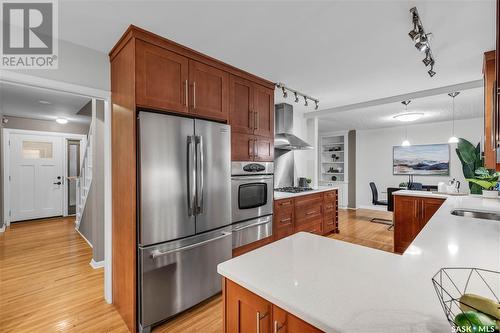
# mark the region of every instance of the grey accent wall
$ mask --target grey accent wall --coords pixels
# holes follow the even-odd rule
[[[356,131],[351,129],[348,133],[348,175],[349,179],[348,188],[348,208],[356,208]]]
[[[8,121],[4,128],[41,131],[52,132],[68,133],[77,134],[87,134],[89,129],[90,123],[81,123],[69,122],[63,125],[51,120],[43,120],[27,118],[16,117],[10,116],[5,116]]]
[[[104,102],[99,100],[96,102],[96,117],[95,130],[92,153],[93,153],[92,160],[92,184],[87,199],[85,207],[80,224],[79,230],[92,245],[93,249],[93,258],[95,262],[104,261],[104,143]]]

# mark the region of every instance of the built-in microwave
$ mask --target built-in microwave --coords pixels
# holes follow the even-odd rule
[[[273,162],[258,163],[254,162],[232,162],[231,190],[232,223],[253,219],[272,214],[273,210]]]

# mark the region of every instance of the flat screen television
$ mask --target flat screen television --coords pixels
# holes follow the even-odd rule
[[[429,144],[425,145],[397,146],[393,146],[393,175],[426,175],[445,176],[449,175],[450,155],[450,148],[449,144]]]

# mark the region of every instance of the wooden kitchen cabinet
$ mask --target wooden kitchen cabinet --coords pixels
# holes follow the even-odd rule
[[[495,51],[489,51],[484,54],[483,68],[484,88],[484,161],[485,167],[492,169],[496,169],[496,161],[497,159],[496,154],[497,142],[499,142],[499,120],[498,111],[496,107],[497,99],[497,90],[495,76],[496,76]]]
[[[270,138],[274,138],[274,91],[254,83],[254,116],[255,114],[254,134],[261,136]]]
[[[252,332],[267,333],[271,333],[272,329],[271,325],[272,321],[272,305],[271,303],[229,280],[224,279],[223,291],[224,293],[224,316],[225,314],[224,332],[231,333],[248,333]]]
[[[197,61],[189,60],[189,83],[191,87],[190,100],[190,106],[189,111],[204,118],[215,119],[224,121],[228,119],[229,109],[229,74],[224,71]]]
[[[255,148],[254,156],[253,160],[262,162],[266,161],[270,162],[274,161],[274,137],[268,137],[254,136]]]
[[[186,113],[188,112],[188,84],[189,62],[188,58],[154,45],[139,40],[136,44],[136,93],[137,105],[145,108]]]
[[[253,110],[254,108],[254,84],[250,81],[231,74],[230,81],[230,121],[232,133],[253,134],[254,132],[254,125],[255,119]]]
[[[433,198],[426,198],[409,196],[395,195],[394,198],[394,212],[393,216],[394,222],[394,252],[402,254],[407,249],[422,229],[443,203],[445,199]]]
[[[275,240],[283,238],[297,232],[304,231],[322,235],[334,232],[338,232],[338,196],[337,189],[323,192],[276,200],[274,201],[273,220],[273,232]]]
[[[280,333],[318,333],[322,331],[304,321],[297,317],[289,313],[275,305],[273,305],[273,332]]]
[[[264,299],[224,277],[223,282],[224,331],[226,333],[318,333],[322,331]]]
[[[239,161],[253,161],[255,153],[256,148],[255,137],[251,134],[231,133],[231,156],[232,160]]]

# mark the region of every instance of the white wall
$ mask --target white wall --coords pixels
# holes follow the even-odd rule
[[[408,181],[408,176],[393,176],[392,171],[392,164],[393,146],[401,145],[404,135],[404,127],[365,130],[358,130],[356,137],[357,141],[356,160],[356,176],[357,180],[356,189],[356,203],[358,208],[370,206],[372,200],[369,182],[373,181],[377,186],[379,193],[387,187],[397,187],[400,182]],[[443,122],[408,126],[408,138],[412,144],[426,144],[447,143],[451,133],[451,122]],[[436,184],[441,181],[447,182],[450,178],[455,178],[461,182],[461,191],[468,191],[468,185],[464,179],[460,162],[455,152],[456,144],[451,144],[450,151],[450,176],[415,176],[413,181],[425,184]],[[472,119],[460,120],[455,121],[455,133],[457,137],[467,139],[475,145],[480,141],[483,134],[483,118],[476,118]]]
[[[15,72],[23,74],[35,76],[47,79],[64,82],[107,91],[110,91],[110,67],[108,55],[104,53],[84,47],[65,41],[59,40],[59,65],[57,69],[12,70]]]

